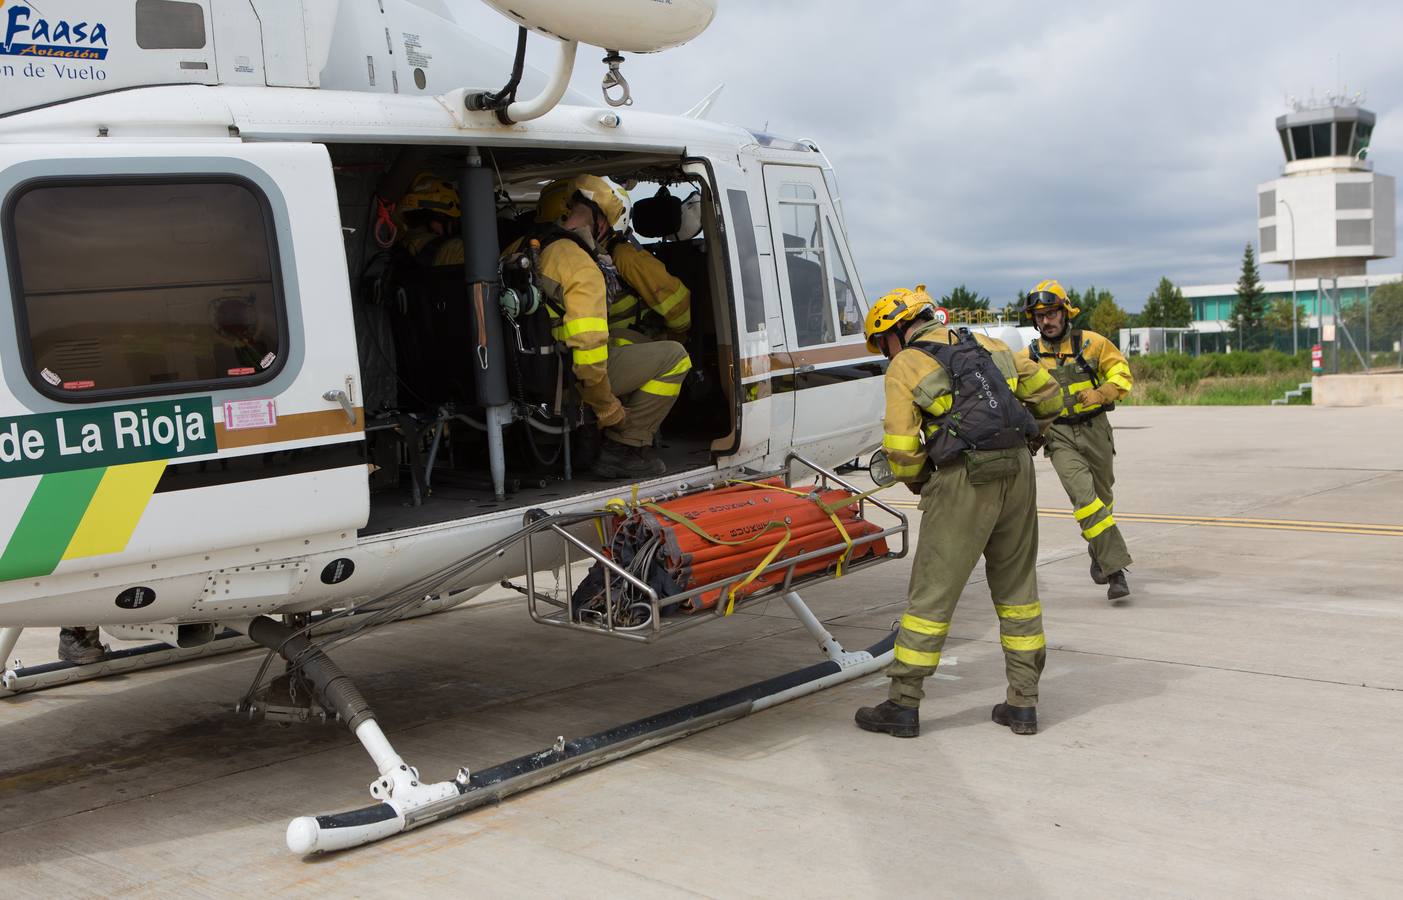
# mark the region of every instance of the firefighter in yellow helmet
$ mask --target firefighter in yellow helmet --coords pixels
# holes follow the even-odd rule
[[[522,238],[509,245],[503,255],[513,254],[528,240],[540,241],[538,280],[557,318],[554,334],[571,349],[573,369],[583,401],[594,411],[605,439],[593,473],[606,478],[644,478],[663,474],[666,465],[652,452],[653,439],[664,418],[676,402],[691,361],[684,347],[676,341],[666,340],[611,347],[608,309],[621,295],[620,281],[602,244],[614,232],[627,226],[628,196],[610,181],[592,175],[581,175],[549,186],[538,205],[540,222]]]
[[[1095,583],[1108,586],[1108,598],[1116,602],[1130,593],[1125,571],[1132,560],[1112,513],[1115,451],[1112,429],[1105,414],[1114,408],[1115,402],[1129,393],[1133,385],[1129,364],[1109,339],[1092,331],[1071,327],[1071,320],[1079,313],[1058,281],[1044,280],[1034,287],[1025,301],[1025,309],[1040,334],[1018,356],[1047,370],[1061,387],[1062,411],[1046,435],[1046,452],[1067,494],[1091,557],[1091,577]]]
[[[464,265],[464,249],[459,229],[461,218],[460,200],[456,186],[447,180],[427,172],[421,172],[414,179],[409,190],[402,196],[397,210],[406,227],[400,237],[400,246],[421,266]]]
[[[608,314],[612,345],[621,346],[647,340],[646,336],[637,330],[644,311],[651,310],[662,321],[667,338],[684,343],[691,326],[691,293],[683,282],[671,274],[663,263],[631,240],[626,221],[615,226],[602,242],[602,250],[608,255],[620,281],[619,296],[610,303]],[[536,220],[541,223],[555,222],[564,217],[573,179],[554,181],[543,188],[538,202]]]
[[[858,709],[855,719],[860,728],[908,738],[919,734],[918,710],[925,678],[935,672],[958,599],[981,555],[999,624],[1008,684],[1006,701],[993,707],[992,720],[1020,734],[1036,734],[1036,707],[1045,646],[1036,578],[1037,542],[1036,486],[1029,444],[1060,407],[1057,385],[1045,370],[1024,359],[1021,363],[1002,341],[937,324],[924,284],[912,290],[898,289],[877,300],[864,323],[868,348],[891,359],[885,377],[884,450],[894,476],[920,492],[921,525],[908,588],[908,607],[901,619],[892,662],[886,673],[890,679],[889,699],[877,706]]]

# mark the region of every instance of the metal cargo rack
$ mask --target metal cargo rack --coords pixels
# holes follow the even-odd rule
[[[562,543],[565,599],[539,592],[531,538],[524,539],[526,582],[524,590],[531,619],[541,624],[644,643],[723,617],[755,601],[789,595],[800,587],[836,577],[834,569],[797,576],[795,570],[800,564],[849,549],[846,541],[786,558],[778,559],[757,572],[746,571],[674,594],[661,596],[650,585],[569,530],[566,524],[543,522],[528,515],[527,524],[545,525],[534,533],[539,537],[556,536]],[[899,537],[899,549],[843,564],[843,576],[885,561],[904,557],[908,551],[908,523],[904,513],[871,495],[858,501],[859,513],[865,519],[868,503],[893,517],[897,524],[851,540],[853,555],[861,548],[884,539]],[[569,602],[575,591],[573,562],[591,560],[605,568],[605,609],[578,620],[571,618]],[[782,470],[754,476],[753,481],[783,476],[785,487],[794,487],[796,466],[818,477],[817,492],[840,487],[861,495],[862,490],[832,472],[795,453],[789,453]],[[731,588],[753,575],[768,575],[783,571],[783,581],[736,599],[728,612],[725,600]],[[644,623],[632,626],[617,625],[615,619],[625,591],[631,593],[630,606],[646,603],[650,614]],[[711,609],[685,614],[673,610],[678,604],[703,594],[719,590],[721,599]],[[595,523],[602,535],[605,524],[616,515],[611,511],[601,511],[584,521]],[[671,496],[669,500],[727,486],[731,482],[723,481]],[[571,517],[570,525],[579,528],[579,517]]]

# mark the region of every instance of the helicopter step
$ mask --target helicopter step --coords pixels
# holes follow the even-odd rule
[[[262,617],[246,624],[250,637],[299,667],[315,694],[316,703],[346,722],[372,759],[379,775],[369,788],[374,804],[340,813],[298,817],[289,824],[286,835],[288,850],[302,856],[348,849],[498,802],[516,794],[824,689],[880,671],[892,660],[895,631],[864,651],[846,651],[794,591],[784,594],[784,600],[828,659],[823,662],[576,739],[557,738],[551,746],[480,771],[460,768],[452,780],[429,783],[394,750],[359,691],[323,651],[293,630]]]

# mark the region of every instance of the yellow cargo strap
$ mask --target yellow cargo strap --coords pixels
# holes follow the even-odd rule
[[[745,545],[755,541],[767,533],[778,528],[785,530],[785,535],[747,576],[728,591],[727,603],[723,616],[730,616],[734,610],[736,593],[757,578],[765,568],[771,564],[787,546],[793,533],[785,523],[774,520],[770,521],[759,531],[744,540],[730,541],[716,537],[681,515],[654,503],[642,503],[641,507],[685,527],[708,542],[724,546],[736,547]]]

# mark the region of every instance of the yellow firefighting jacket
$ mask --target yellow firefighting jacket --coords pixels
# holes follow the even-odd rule
[[[1130,393],[1133,383],[1130,367],[1118,348],[1104,336],[1090,331],[1069,331],[1056,346],[1039,337],[1036,341],[1038,357],[1036,364],[1049,371],[1061,387],[1062,418],[1093,411],[1108,403],[1113,403]],[[1082,403],[1077,400],[1078,393],[1094,387],[1100,396],[1099,402]],[[1080,338],[1082,359],[1096,375],[1095,381],[1076,359],[1077,348],[1073,346],[1074,334]],[[1031,348],[1022,348],[1017,355],[1020,360],[1031,360]]]
[[[602,428],[622,421],[624,410],[618,398],[613,394],[608,375],[608,351],[607,289],[603,274],[593,257],[573,240],[561,239],[548,243],[540,252],[540,288],[556,306],[564,311],[563,321],[556,322],[551,334],[571,348],[573,372],[578,382],[581,397],[596,413]],[[520,239],[507,248],[506,254],[514,253],[521,244]]]
[[[923,445],[934,437],[942,426],[942,418],[952,407],[950,376],[930,354],[907,347],[890,361],[884,380],[885,408],[883,444],[893,473],[900,481],[919,482],[926,479],[928,458]],[[1061,410],[1061,400],[1058,386],[1047,371],[1037,366],[1025,355],[1018,357],[1001,341],[977,334],[976,341],[987,349],[1016,397],[1026,405],[1041,427]],[[949,329],[934,325],[914,334],[914,342],[942,343],[951,341]]]
[[[434,252],[432,260],[424,264],[432,266],[464,265],[465,260],[462,239],[456,236],[443,236],[427,230],[420,229],[406,232],[399,238],[403,247],[415,259],[432,241],[439,240],[439,244]]]
[[[642,295],[642,301],[663,319],[670,336],[684,336],[691,326],[690,293],[687,287],[669,272],[664,264],[650,253],[620,239],[609,249],[612,260],[622,280]],[[609,323],[612,328],[631,328],[637,324],[641,311],[638,297],[631,292],[627,292],[609,305]]]

